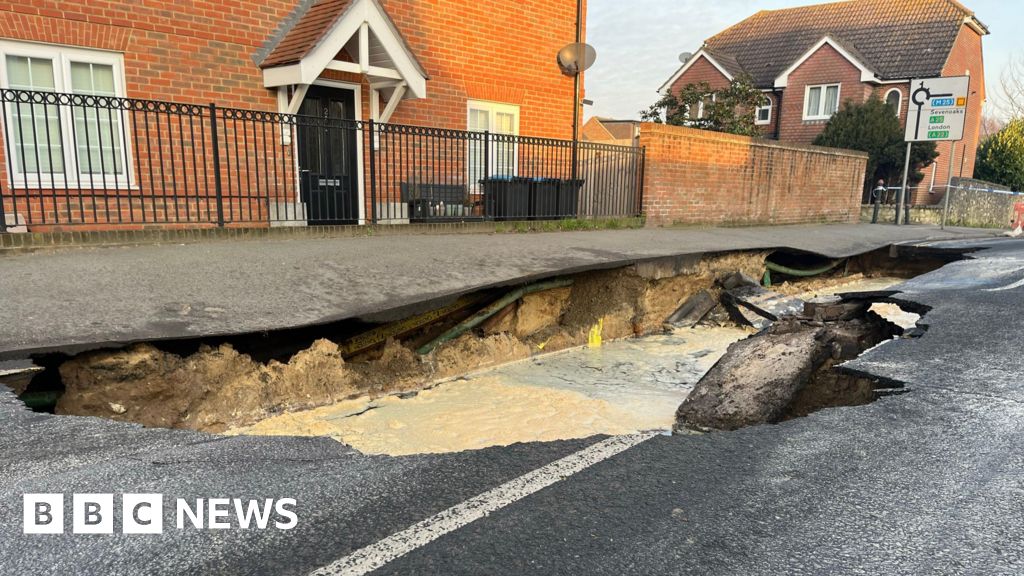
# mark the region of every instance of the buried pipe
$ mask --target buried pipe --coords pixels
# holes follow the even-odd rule
[[[509,293],[434,339],[417,350],[417,354],[424,355],[428,354],[441,344],[456,338],[479,325],[512,303],[526,295],[537,292],[570,286],[574,281],[570,278],[547,281],[519,288]]]
[[[775,272],[796,277],[811,277],[820,275],[831,271],[848,260],[846,259],[841,259],[835,261],[828,265],[823,267],[809,270],[801,270],[774,263],[766,260],[765,263],[766,270],[764,275],[763,284],[766,287],[771,287],[772,283],[771,278],[771,272]]]
[[[23,402],[25,406],[34,411],[45,411],[52,412],[58,402],[61,392],[57,391],[41,391],[37,392],[26,392],[19,396],[19,400]]]

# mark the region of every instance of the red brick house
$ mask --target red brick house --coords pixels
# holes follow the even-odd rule
[[[873,94],[892,104],[904,122],[907,114],[909,83],[913,78],[970,76],[970,95],[964,141],[956,143],[953,176],[972,177],[985,97],[985,78],[981,38],[989,33],[985,25],[968,9],[954,0],[850,0],[781,10],[762,11],[708,39],[660,88],[660,92],[676,92],[687,84],[705,82],[717,89],[728,85],[731,80],[745,74],[765,93],[766,105],[757,110],[756,120],[767,138],[808,144],[819,134],[833,113],[846,101],[863,102]],[[950,143],[938,143],[940,156],[911,200],[916,203],[931,203],[941,198],[941,194],[928,192],[947,183],[951,153]]]
[[[405,221],[412,197],[441,193],[460,216],[468,212],[482,174],[563,176],[531,167],[565,164],[565,145],[545,144],[525,136],[569,140],[573,135],[573,79],[561,74],[554,55],[576,36],[577,1],[537,0],[526,3],[490,0],[201,0],[183,3],[164,0],[11,0],[0,7],[0,90],[4,91],[0,159],[0,192],[7,221],[43,225],[208,221],[210,211],[224,212],[221,222],[304,220],[317,201],[339,202],[333,221],[364,222],[381,210],[398,210],[394,219]],[[385,123],[395,126],[424,126],[433,131],[381,127]],[[84,202],[78,193],[88,183],[89,193]],[[219,204],[211,206],[214,186]]]

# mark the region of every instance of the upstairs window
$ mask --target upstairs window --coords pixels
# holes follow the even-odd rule
[[[707,95],[697,103],[696,109],[691,106],[687,106],[685,113],[685,118],[689,120],[701,120],[705,118],[707,114],[706,109],[711,107],[717,100],[717,94],[712,93]]]
[[[892,89],[886,94],[885,101],[893,110],[896,116],[900,115],[902,99],[902,92],[898,89]]]
[[[840,90],[840,84],[831,84],[827,85],[820,85],[808,86],[805,93],[804,120],[827,120],[831,118],[838,109]]]
[[[765,97],[761,106],[758,106],[755,112],[755,125],[769,125],[771,121],[773,102],[770,97]]]
[[[3,105],[8,134],[5,139],[13,185],[20,187],[67,185],[89,182],[92,187],[112,187],[129,185],[126,166],[130,166],[125,140],[124,111],[98,103],[85,107],[40,103],[34,104],[9,102]],[[100,96],[124,96],[122,55],[114,53],[51,45],[0,41],[0,88]]]

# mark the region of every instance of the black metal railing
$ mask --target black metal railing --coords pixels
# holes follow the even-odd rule
[[[107,227],[337,224],[615,217],[641,214],[643,149],[622,146],[321,117],[83,94],[0,90],[2,153],[0,188],[0,232],[5,224],[38,228],[80,225]],[[579,159],[573,167],[573,146]]]

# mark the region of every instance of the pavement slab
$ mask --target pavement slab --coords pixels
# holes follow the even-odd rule
[[[0,306],[0,359],[19,358],[44,350],[77,351],[140,341],[257,333],[326,323],[354,318],[385,322],[450,302],[464,293],[590,269],[611,268],[663,257],[738,250],[789,248],[836,258],[863,253],[896,243],[992,235],[992,231],[914,226],[852,224],[732,228],[620,230],[524,234],[388,236],[351,238],[223,241],[191,244],[72,249],[0,257],[0,292],[11,305]]]

